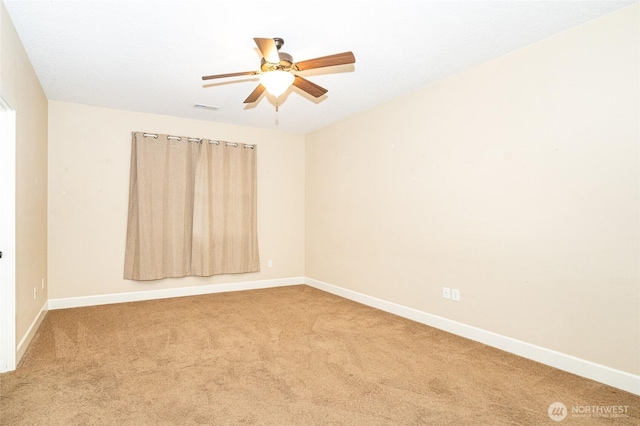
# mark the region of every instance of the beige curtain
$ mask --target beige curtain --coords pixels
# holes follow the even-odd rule
[[[192,275],[202,276],[260,271],[257,235],[256,146],[187,138],[133,132],[132,139],[129,208],[124,277],[133,280],[151,280]]]
[[[194,206],[193,234],[191,267],[193,275],[206,276],[259,270],[256,210],[256,147],[233,143],[205,141],[202,145],[196,170]]]

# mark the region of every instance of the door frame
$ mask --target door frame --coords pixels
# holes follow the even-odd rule
[[[0,250],[3,254],[0,260],[0,373],[16,370],[16,229],[16,112],[0,95]]]

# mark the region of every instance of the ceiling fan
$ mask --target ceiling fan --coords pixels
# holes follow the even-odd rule
[[[206,80],[251,75],[260,75],[260,83],[249,96],[245,99],[244,103],[254,103],[266,91],[277,97],[284,93],[287,89],[292,84],[312,96],[317,98],[325,94],[328,90],[294,73],[296,72],[339,65],[343,65],[355,63],[355,57],[350,51],[298,62],[294,62],[291,54],[279,51],[285,41],[280,38],[253,38],[262,56],[260,70],[203,76],[201,80]]]

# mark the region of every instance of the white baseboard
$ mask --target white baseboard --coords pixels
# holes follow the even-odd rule
[[[46,315],[48,308],[48,302],[45,302],[42,307],[38,314],[30,326],[27,331],[18,344],[16,350],[16,367],[22,358],[26,351],[41,323]]]
[[[305,279],[304,277],[289,278],[216,284],[178,288],[163,289],[133,292],[108,294],[102,295],[76,297],[70,298],[50,299],[47,307],[51,310],[101,305],[170,298],[246,290],[260,289],[284,286],[303,284]]]
[[[632,374],[522,341],[424,312],[330,284],[306,277],[304,283],[313,287],[354,301],[387,312],[464,337],[555,368],[609,385],[640,396],[640,376]]]

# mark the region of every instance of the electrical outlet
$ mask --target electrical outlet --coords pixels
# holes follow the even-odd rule
[[[442,290],[442,297],[446,299],[451,299],[451,289],[447,287],[443,287]]]
[[[272,260],[268,260],[268,266],[269,268],[273,267],[273,262]]]
[[[455,301],[460,301],[460,290],[458,289],[452,289],[451,292],[451,299]]]

